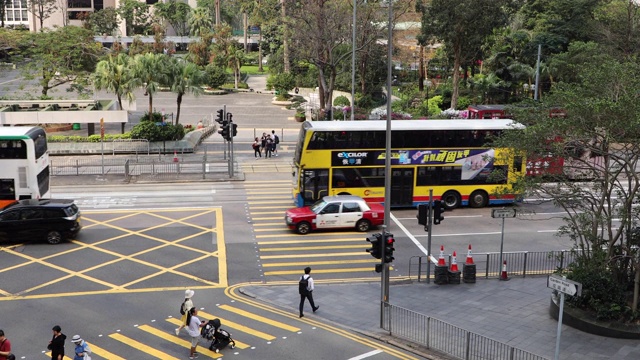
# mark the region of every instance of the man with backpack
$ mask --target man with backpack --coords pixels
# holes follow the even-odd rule
[[[311,268],[307,266],[304,270],[305,274],[301,276],[299,283],[299,293],[301,298],[299,308],[300,314],[300,318],[304,317],[303,311],[305,299],[308,299],[314,313],[319,309],[319,306],[315,306],[313,298],[312,293],[314,289],[314,283],[313,279],[310,275]]]

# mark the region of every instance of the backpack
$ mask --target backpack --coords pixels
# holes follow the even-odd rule
[[[309,294],[308,287],[308,281],[309,277],[307,277],[305,278],[303,274],[299,282],[299,294],[302,295],[307,295]]]
[[[180,307],[180,313],[181,315],[185,315],[186,311],[185,313],[184,306],[186,301],[183,301],[183,302]]]
[[[274,138],[275,144],[279,144],[280,141],[278,136],[276,135],[274,135]]]

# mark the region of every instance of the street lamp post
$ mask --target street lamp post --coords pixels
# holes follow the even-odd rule
[[[430,88],[432,84],[430,80],[427,79],[424,85],[426,88],[427,109],[427,120],[429,117],[429,88]]]

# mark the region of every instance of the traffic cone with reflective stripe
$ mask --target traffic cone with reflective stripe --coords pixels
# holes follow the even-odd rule
[[[471,244],[469,244],[468,247],[468,253],[466,258],[466,262],[464,262],[468,265],[472,265],[474,264],[471,252]]]
[[[507,262],[505,259],[503,262],[502,269],[500,277],[500,280],[505,281],[509,280],[507,273]]]
[[[441,245],[440,253],[439,255],[438,262],[437,266],[442,266],[446,267],[447,266],[445,261],[444,254],[444,247],[445,246]]]
[[[454,251],[452,257],[450,271],[453,272],[459,272],[459,271],[457,263],[456,255],[456,251]]]
[[[175,149],[174,151],[174,155],[173,162],[179,162],[177,155],[177,151]]]

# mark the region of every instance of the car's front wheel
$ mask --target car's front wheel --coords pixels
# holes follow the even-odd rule
[[[296,225],[296,231],[300,234],[304,234],[302,235],[309,233],[311,230],[311,225],[307,222],[301,222]]]
[[[362,232],[367,232],[371,228],[371,224],[368,220],[364,219],[360,219],[356,224],[356,230]]]
[[[60,232],[56,231],[49,231],[47,234],[46,239],[47,243],[52,244],[52,245],[59,244],[62,240],[62,236]]]

